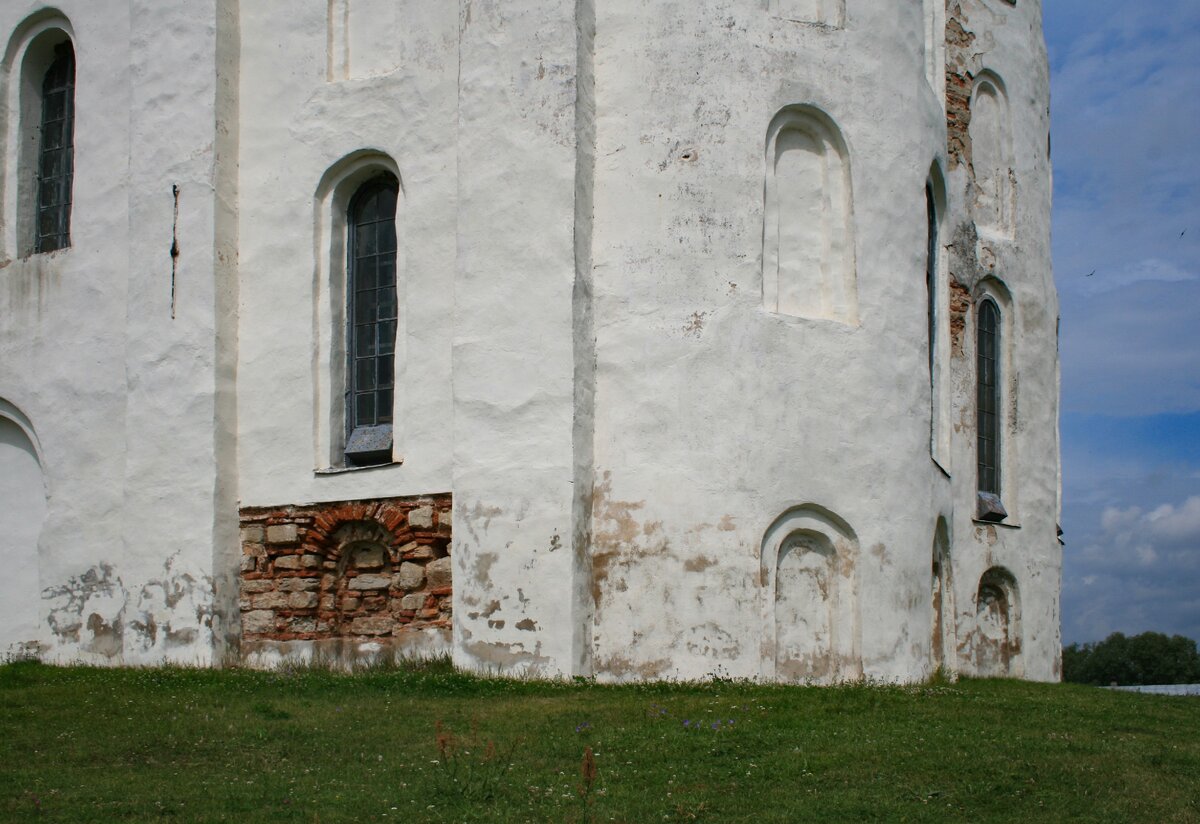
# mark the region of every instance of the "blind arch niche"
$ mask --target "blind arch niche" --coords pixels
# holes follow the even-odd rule
[[[858,571],[859,542],[854,529],[836,514],[814,503],[793,506],[777,518],[765,532],[760,553],[760,578],[763,631],[761,670],[763,680],[825,684],[860,678],[863,673],[861,654],[861,627],[858,600]]]
[[[807,104],[785,107],[773,119],[767,132],[763,264],[763,303],[768,311],[797,317],[830,320],[850,325],[858,324],[853,215],[849,154],[839,129],[825,113]]]

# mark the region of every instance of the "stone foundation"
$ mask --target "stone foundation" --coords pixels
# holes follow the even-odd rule
[[[410,651],[426,655],[448,649],[452,610],[451,537],[451,496],[443,494],[413,498],[394,498],[241,509],[242,562],[240,600],[243,658],[252,662],[265,658],[309,657],[325,651],[338,661]]]

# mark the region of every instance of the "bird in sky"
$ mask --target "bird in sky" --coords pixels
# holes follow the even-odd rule
[[[1093,271],[1084,276],[1086,277],[1092,277],[1096,272],[1096,270],[1091,270]]]

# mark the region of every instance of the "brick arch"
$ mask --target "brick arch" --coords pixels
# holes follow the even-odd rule
[[[243,641],[307,641],[331,639],[398,642],[405,634],[418,630],[450,628],[452,590],[450,559],[450,495],[440,495],[265,508],[247,508],[242,511],[243,554],[241,600]]]

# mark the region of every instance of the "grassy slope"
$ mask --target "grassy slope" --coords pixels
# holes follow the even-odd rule
[[[770,687],[730,683],[612,687],[482,680],[450,672],[446,666],[342,676],[320,672],[272,673],[175,669],[105,670],[17,664],[0,667],[0,821],[114,821],[656,821],[1200,821],[1200,700],[1116,693],[1082,687],[984,681],[910,688],[857,685],[831,689]],[[589,799],[580,799],[580,756],[590,745],[599,771]]]

